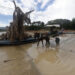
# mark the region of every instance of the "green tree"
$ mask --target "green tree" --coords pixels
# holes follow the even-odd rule
[[[71,24],[72,27],[71,28],[75,30],[75,18],[73,18]]]

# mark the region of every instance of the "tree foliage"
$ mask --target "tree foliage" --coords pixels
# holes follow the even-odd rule
[[[44,25],[44,22],[38,21],[37,22],[33,22],[30,26],[25,26],[25,30],[38,30],[43,29]]]

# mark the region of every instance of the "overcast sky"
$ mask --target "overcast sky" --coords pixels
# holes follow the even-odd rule
[[[59,18],[66,19],[70,19],[70,20],[75,17],[75,0],[15,0],[18,7],[19,6],[22,10],[24,12],[26,12],[33,9],[36,10],[31,14],[31,18],[32,22],[35,21],[42,21],[46,23],[47,21],[55,19],[61,19]],[[12,0],[0,0],[0,27],[3,27],[9,25],[12,20],[12,16],[14,11],[14,3],[13,5]]]

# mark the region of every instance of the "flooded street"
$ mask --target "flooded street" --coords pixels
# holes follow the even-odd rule
[[[50,47],[45,47],[45,43],[44,42],[44,46],[43,48],[41,42],[40,44],[37,48],[37,43],[29,44],[27,44],[19,46],[14,46],[0,47],[0,75],[75,75],[75,35],[73,34],[71,35],[67,34],[69,35],[61,36],[60,39],[61,39],[60,46],[58,47],[56,47],[55,40],[52,38],[50,42],[51,42],[51,43]]]

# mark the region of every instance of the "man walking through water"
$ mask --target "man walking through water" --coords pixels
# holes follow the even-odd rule
[[[48,33],[46,33],[46,37],[45,38],[46,42],[46,46],[50,46],[50,40],[49,42],[50,38]]]
[[[56,46],[59,46],[60,42],[60,40],[59,36],[56,36],[55,40],[56,44]]]

